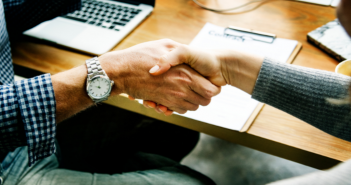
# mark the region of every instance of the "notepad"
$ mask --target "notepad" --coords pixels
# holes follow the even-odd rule
[[[333,57],[340,62],[346,60],[351,59],[351,39],[345,30],[337,19],[336,20],[329,22],[326,24],[308,33],[307,38],[309,42],[310,42],[324,51]]]
[[[220,94],[212,98],[210,105],[203,107],[202,106],[196,111],[189,111],[185,114],[179,114],[179,115],[196,120],[222,127],[233,130],[242,131],[247,122],[253,113],[254,112],[258,113],[257,108],[260,104],[257,100],[252,99],[250,95],[232,86],[223,86]],[[225,29],[226,28],[207,23],[193,40],[190,45],[190,46],[202,49],[239,49],[246,52],[270,57],[282,62],[287,62],[292,55],[298,45],[298,41],[285,39],[277,38],[271,43],[256,41],[248,36],[243,37],[239,36],[228,35],[224,33]]]
[[[298,1],[310,3],[315,4],[327,6],[330,6],[335,7],[339,4],[340,0],[298,0]]]

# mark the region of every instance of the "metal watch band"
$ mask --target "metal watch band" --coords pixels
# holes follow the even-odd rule
[[[87,78],[87,92],[89,96],[95,103],[99,103],[100,102],[108,99],[109,94],[110,96],[110,91],[107,96],[102,97],[100,98],[96,98],[90,95],[89,92],[88,88],[91,81],[96,76],[104,76],[102,77],[110,81],[111,87],[113,86],[114,82],[110,80],[106,73],[105,72],[102,68],[99,61],[97,57],[96,57],[86,60],[86,64],[88,73]]]
[[[100,63],[97,57],[96,57],[86,60],[86,64],[88,72],[88,79],[90,79],[96,75],[106,75],[100,64]]]

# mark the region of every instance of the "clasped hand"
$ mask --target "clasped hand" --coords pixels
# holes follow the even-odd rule
[[[164,111],[165,114],[171,114],[173,110],[179,113],[184,113],[188,110],[197,110],[200,105],[207,106],[210,102],[212,97],[216,95],[220,92],[220,87],[213,84],[207,79],[187,65],[179,65],[170,69],[162,68],[152,76],[149,72],[149,69],[158,64],[162,64],[163,56],[171,56],[170,53],[182,47],[182,45],[169,39],[162,39],[164,40],[153,41],[140,44],[124,50],[107,53],[99,57],[102,67],[108,75],[115,83],[111,94],[127,93],[132,97],[145,100],[168,108],[168,112]]]
[[[226,65],[221,64],[221,60],[225,60],[225,55],[222,55],[223,51],[211,51],[207,52],[203,50],[198,50],[182,44],[177,44],[176,48],[162,56],[157,64],[150,69],[149,73],[155,76],[166,74],[180,65],[184,63],[187,64],[198,72],[216,86],[219,87],[230,83],[231,79],[228,70],[226,70]],[[166,105],[155,102],[148,100],[144,100],[144,106],[148,108],[154,108],[159,113],[163,113],[166,115],[171,115],[173,110],[178,112],[178,111],[166,106]],[[201,85],[207,85],[206,83]]]

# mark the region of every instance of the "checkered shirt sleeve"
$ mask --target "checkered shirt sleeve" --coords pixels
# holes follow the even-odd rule
[[[0,139],[0,150],[12,150],[19,146],[28,145],[29,165],[31,165],[36,161],[51,155],[55,152],[55,138],[56,124],[55,120],[56,104],[50,74],[46,74],[29,79],[15,82],[14,84],[4,85],[0,86],[0,106],[0,130],[1,134]],[[25,138],[21,140],[18,130],[24,127],[25,134]]]
[[[29,158],[29,165],[33,164],[36,161],[51,155],[55,152],[55,143],[54,145],[56,130],[56,120],[55,116],[56,110],[56,105],[53,87],[51,81],[51,77],[48,73],[44,75],[39,76],[29,79],[15,82],[15,88],[18,101],[18,105],[20,112],[21,117],[24,124],[24,131],[25,129]]]
[[[80,9],[81,5],[81,0],[0,0],[0,156],[7,152],[12,151],[17,147],[28,145],[29,166],[39,159],[45,158],[55,152],[54,138],[55,136],[55,103],[54,94],[51,82],[50,75],[43,75],[30,79],[14,83],[14,76],[11,53],[10,41],[20,37],[23,31],[32,27],[46,20]]]
[[[3,151],[9,151],[13,150],[17,147],[25,144],[25,140],[21,140],[19,134],[19,126],[17,120],[19,116],[17,96],[16,95],[15,86],[14,84],[10,84],[8,85],[4,85],[0,86],[0,150]]]

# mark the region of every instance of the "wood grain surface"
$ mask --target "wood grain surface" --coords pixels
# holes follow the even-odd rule
[[[119,44],[113,50],[121,50],[142,42],[165,38],[169,38],[182,43],[189,44],[205,24],[207,22],[222,26],[232,25],[276,34],[278,37],[297,40],[304,46],[292,64],[325,70],[333,71],[338,62],[307,42],[306,35],[311,31],[336,18],[335,13],[335,8],[291,1],[269,1],[250,11],[245,11],[256,6],[252,6],[235,12],[224,14],[215,13],[200,8],[190,0],[157,0],[154,12]],[[327,168],[339,162],[351,158],[351,143],[329,135],[286,113],[267,105],[262,110],[247,133],[240,133],[217,128],[208,129],[197,123],[190,125],[185,125],[179,122],[168,121],[182,126],[207,133],[218,137],[269,153],[305,164],[318,168]],[[54,74],[82,64],[91,56],[31,39],[25,39],[12,44],[14,64]],[[219,8],[226,8],[248,2],[247,0],[201,0],[200,2],[209,6]],[[148,112],[144,115],[166,120],[169,119],[161,117],[155,113]],[[139,113],[147,111],[133,105],[136,109],[140,109]]]

